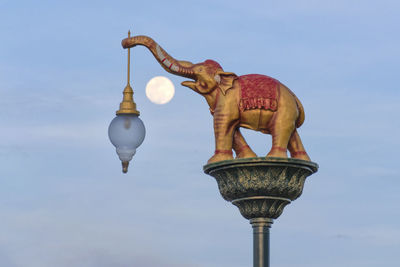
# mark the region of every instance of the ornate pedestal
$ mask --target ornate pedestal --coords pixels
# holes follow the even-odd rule
[[[210,164],[204,166],[204,172],[214,177],[217,181],[220,192],[223,198],[238,207],[243,217],[250,220],[253,227],[254,243],[253,253],[254,263],[254,267],[269,267],[269,229],[274,219],[276,219],[282,214],[284,207],[301,195],[306,178],[317,171],[318,167],[316,163],[302,160],[287,158],[269,158],[259,157],[253,158],[229,160]]]

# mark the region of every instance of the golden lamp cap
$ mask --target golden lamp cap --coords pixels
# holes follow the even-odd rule
[[[117,111],[116,112],[117,115],[122,114],[135,114],[139,116],[141,114],[140,113],[136,108],[136,104],[133,99],[133,90],[128,82],[123,92],[123,100],[120,104],[120,109]]]

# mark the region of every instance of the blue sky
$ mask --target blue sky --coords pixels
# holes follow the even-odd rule
[[[400,125],[398,115],[400,111],[398,77],[400,50],[398,1],[253,1],[14,1],[0,0],[0,180],[0,267],[124,267],[128,266],[207,267],[250,267],[252,259],[251,227],[234,206],[223,200],[213,179],[203,174],[202,167],[214,151],[212,118],[202,97],[181,86],[183,79],[166,73],[144,47],[132,49],[132,81],[136,101],[147,130],[146,139],[135,155],[128,174],[123,176],[115,150],[108,140],[107,129],[121,100],[126,76],[126,53],[119,44],[130,28],[133,35],[142,34],[152,37],[175,58],[197,62],[210,58],[218,61],[224,69],[238,74],[259,73],[279,79],[294,91],[305,107],[306,121],[299,131],[309,155],[321,166],[319,172],[308,179],[302,196],[287,208],[271,229],[271,264],[277,267],[321,267],[348,266],[353,267],[398,266],[400,245],[400,170],[398,160]],[[163,74],[174,82],[177,94],[168,105],[155,106],[145,96],[145,85],[149,79]],[[258,155],[264,156],[270,148],[270,137],[245,130],[245,136]]]

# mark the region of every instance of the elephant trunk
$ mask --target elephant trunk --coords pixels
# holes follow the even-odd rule
[[[166,71],[171,73],[177,75],[193,79],[195,79],[195,74],[191,68],[187,66],[187,61],[184,66],[177,60],[172,57],[161,47],[151,38],[146,36],[135,36],[122,40],[122,47],[127,48],[133,47],[137,45],[142,45],[148,48],[160,64]]]

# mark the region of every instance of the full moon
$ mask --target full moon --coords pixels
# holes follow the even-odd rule
[[[173,83],[167,78],[163,76],[156,76],[149,81],[146,86],[146,95],[148,99],[152,102],[156,104],[165,104],[169,102],[173,97],[175,91]]]

